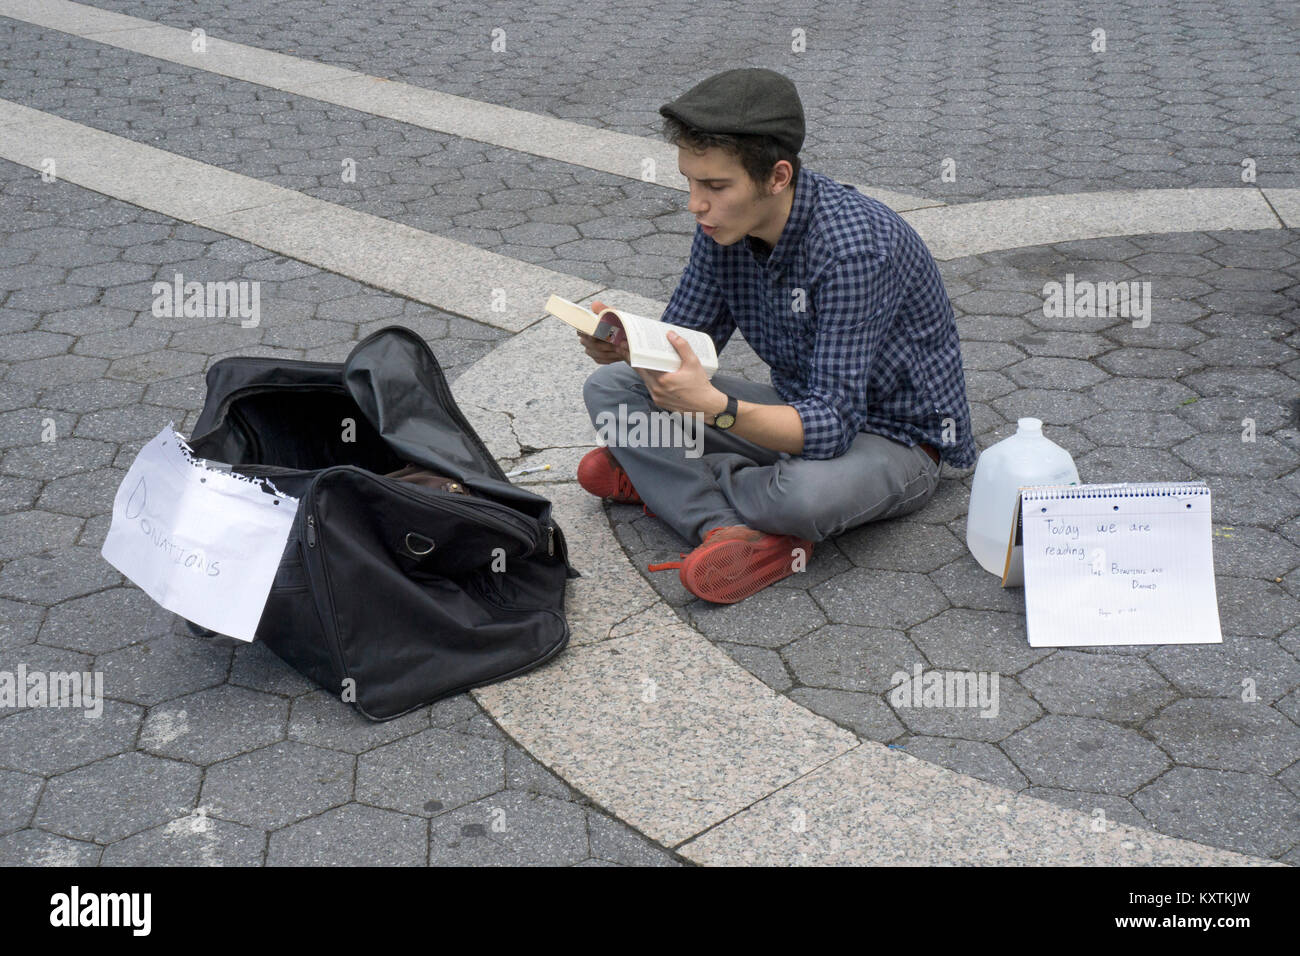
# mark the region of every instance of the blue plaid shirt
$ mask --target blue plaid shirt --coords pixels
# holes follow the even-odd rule
[[[861,430],[881,434],[909,446],[926,441],[951,465],[967,469],[977,461],[954,314],[934,259],[916,232],[889,207],[825,176],[801,168],[790,214],[776,247],[764,256],[767,245],[749,237],[728,247],[716,243],[697,226],[689,262],[661,320],[709,333],[720,353],[736,327],[771,370],[771,387],[800,414],[804,433],[803,458],[826,459],[843,455]]]

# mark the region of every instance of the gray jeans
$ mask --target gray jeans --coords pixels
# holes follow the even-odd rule
[[[844,455],[832,459],[811,460],[768,449],[724,430],[703,424],[702,455],[693,458],[690,449],[702,447],[691,415],[674,424],[671,440],[661,436],[658,448],[643,442],[607,443],[649,509],[692,544],[699,543],[707,531],[720,526],[742,524],[761,531],[820,541],[870,521],[896,517],[918,510],[930,500],[938,484],[940,468],[920,446],[908,446],[874,433],[860,432]],[[599,429],[622,411],[624,416],[658,414],[660,421],[668,420],[665,411],[653,403],[641,376],[623,361],[600,366],[587,379],[582,393],[593,423]],[[716,373],[711,382],[724,393],[758,404],[786,404],[772,387]]]

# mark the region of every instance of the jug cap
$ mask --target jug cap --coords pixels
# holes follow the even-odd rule
[[[1022,417],[1017,420],[1018,431],[1041,432],[1043,423],[1041,419],[1030,417]]]

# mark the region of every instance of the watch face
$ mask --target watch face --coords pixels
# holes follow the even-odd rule
[[[730,428],[735,423],[735,416],[729,413],[723,412],[716,417],[715,422],[716,426],[723,429]]]

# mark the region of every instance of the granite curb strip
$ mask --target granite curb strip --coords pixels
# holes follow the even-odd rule
[[[704,865],[996,865],[1251,866],[1284,865],[1107,821],[1097,831],[1094,818],[957,773],[873,742],[863,744],[677,849],[683,857]]]

